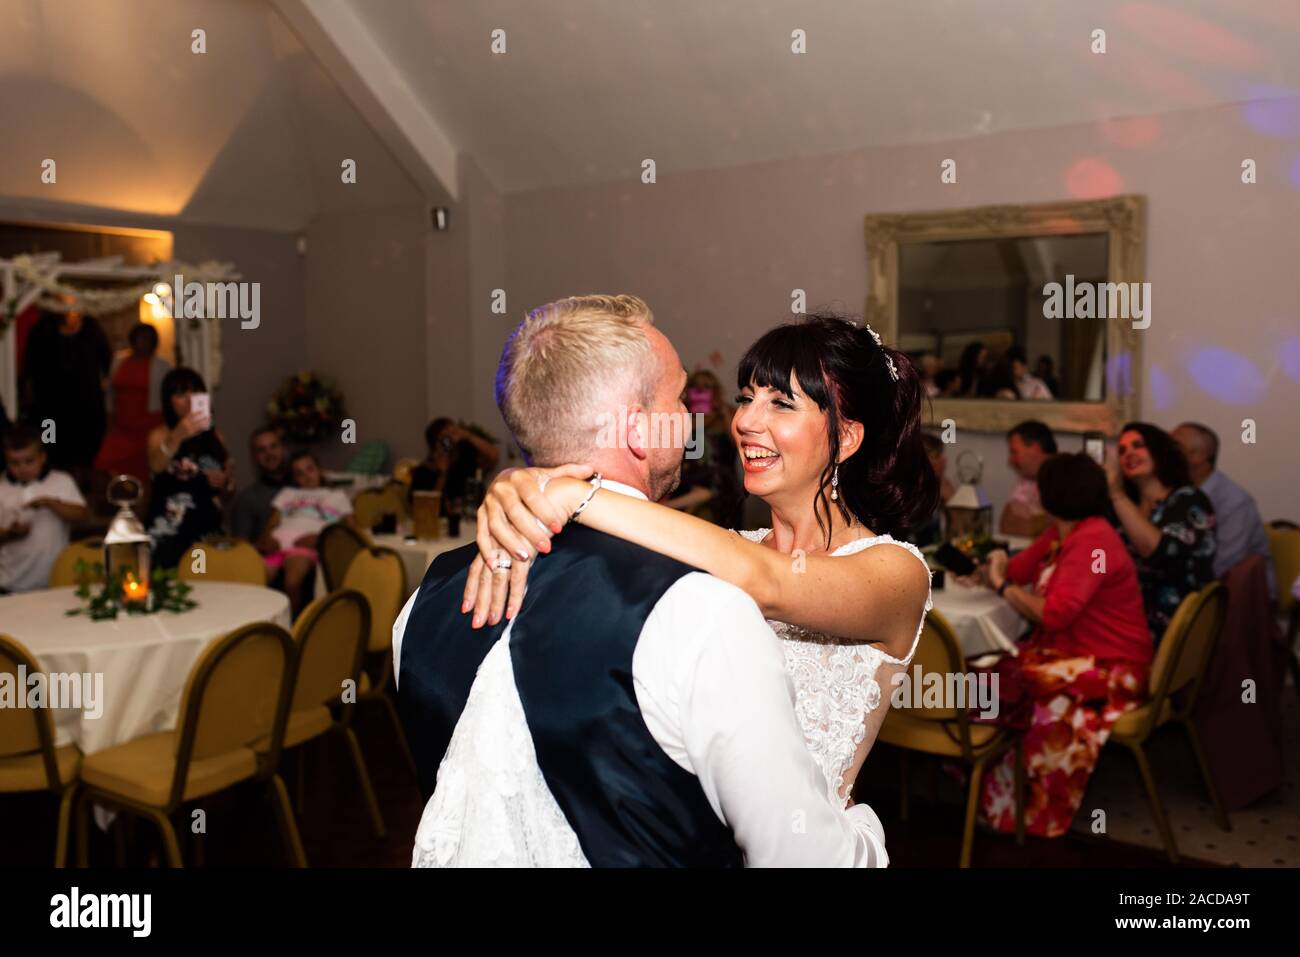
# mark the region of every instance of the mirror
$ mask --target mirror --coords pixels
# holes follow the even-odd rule
[[[1146,326],[1129,312],[1061,310],[1061,296],[1073,298],[1074,290],[1094,289],[1103,301],[1107,290],[1125,293],[1142,278],[1144,198],[1128,195],[1111,200],[994,207],[867,217],[866,228],[870,282],[866,319],[931,378],[930,425],[951,418],[960,427],[999,432],[1027,418],[1036,418],[1061,431],[1113,433],[1124,421],[1137,416],[1137,381],[1141,368],[1138,333]]]

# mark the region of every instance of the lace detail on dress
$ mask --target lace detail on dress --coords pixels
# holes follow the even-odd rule
[[[508,642],[499,639],[481,664],[466,705],[438,771],[436,789],[423,812],[414,843],[412,867],[589,867],[575,834],[552,795],[537,764],[533,743],[514,681]]]
[[[882,695],[875,675],[883,662],[905,667],[912,659],[923,627],[925,614],[932,609],[932,596],[928,591],[925,608],[910,650],[902,660],[889,655],[875,645],[850,641],[770,619],[768,623],[782,640],[786,666],[796,692],[795,708],[808,748],[826,777],[832,800],[847,805],[848,795],[843,795],[845,775],[867,733],[867,716],[879,708]],[[832,558],[850,555],[885,542],[905,548],[925,565],[925,559],[915,545],[883,535],[852,541],[830,553]],[[751,541],[762,542],[771,529],[738,532]]]

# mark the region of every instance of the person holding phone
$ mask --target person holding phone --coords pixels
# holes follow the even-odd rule
[[[980,577],[1035,627],[1014,656],[999,663],[999,719],[1014,727],[1025,728],[1026,794],[1026,830],[1033,835],[1055,837],[1068,831],[1099,752],[1115,720],[1145,699],[1153,648],[1134,562],[1108,519],[1108,482],[1104,469],[1084,453],[1051,455],[1039,468],[1037,481],[1042,503],[1052,523],[1027,549],[1010,558],[1001,550],[994,551],[980,570]],[[1008,753],[984,778],[981,805],[984,817],[996,830],[1014,831],[1014,754]]]
[[[222,501],[230,492],[233,463],[221,434],[212,427],[210,399],[203,378],[193,369],[178,366],[162,379],[161,393],[164,422],[150,433],[148,444],[149,465],[154,475],[147,524],[154,548],[153,561],[158,568],[174,568],[194,542],[223,530]]]
[[[467,482],[481,469],[485,474],[495,469],[499,459],[499,450],[492,442],[476,434],[449,418],[443,417],[433,420],[426,429],[425,438],[428,451],[425,460],[412,471],[411,491],[438,491],[442,493],[443,512],[448,515],[451,501],[465,498]]]

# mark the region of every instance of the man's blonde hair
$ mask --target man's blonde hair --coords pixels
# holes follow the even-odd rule
[[[531,310],[512,334],[504,347],[496,379],[496,401],[516,441],[535,465],[550,466],[587,459],[596,448],[599,430],[609,427],[620,408],[635,403],[650,408],[659,371],[645,327],[653,324],[653,315],[644,300],[632,295],[584,295],[562,299]]]

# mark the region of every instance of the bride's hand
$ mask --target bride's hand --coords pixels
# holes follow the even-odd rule
[[[585,478],[594,471],[587,465],[568,465],[555,468],[526,468],[505,470],[493,481],[477,514],[477,542],[481,553],[470,566],[462,602],[462,613],[474,610],[473,627],[499,623],[503,612],[512,619],[522,603],[529,567],[537,552],[550,552],[550,536],[561,529],[579,502],[567,503],[582,488],[576,483],[556,483],[554,488],[544,491],[542,487],[555,478]],[[509,569],[499,568],[500,559],[510,559]]]

